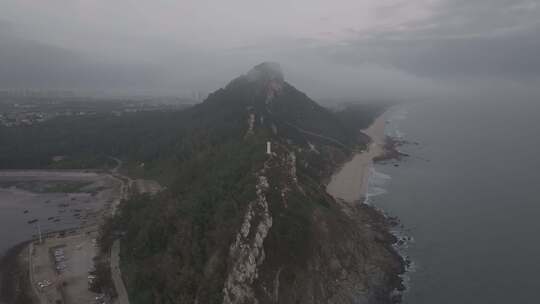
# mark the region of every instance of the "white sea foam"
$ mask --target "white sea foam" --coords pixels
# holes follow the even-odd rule
[[[385,133],[389,136],[397,138],[404,138],[406,134],[401,130],[400,126],[401,122],[407,118],[408,112],[406,108],[402,107],[397,107],[389,111]]]
[[[378,196],[387,193],[386,189],[379,187],[370,187],[367,195],[370,197]]]
[[[411,286],[411,279],[409,274],[416,271],[417,265],[410,258],[408,254],[408,249],[410,244],[414,243],[414,238],[406,233],[402,226],[397,226],[390,232],[395,236],[398,241],[393,246],[394,250],[402,257],[406,264],[405,272],[400,275],[405,288],[405,292],[409,291]],[[369,172],[367,189],[364,204],[373,205],[373,198],[387,193],[386,186],[391,179],[391,176],[377,170],[375,166],[372,165]],[[387,123],[385,127],[385,135],[401,139],[405,138],[405,133],[400,130],[401,121],[406,120],[408,112],[404,107],[396,107],[387,116]],[[388,218],[389,216],[386,211],[375,206],[376,209]],[[395,290],[394,293],[404,293]]]
[[[387,193],[386,189],[384,187],[388,181],[392,178],[388,175],[383,173],[376,170],[375,166],[371,166],[368,178],[368,186],[366,196],[367,201],[369,202],[369,198]]]

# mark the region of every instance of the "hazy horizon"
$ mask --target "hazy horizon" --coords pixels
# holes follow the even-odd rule
[[[211,303],[352,304],[537,303],[540,244],[534,241],[540,226],[536,187],[540,180],[540,65],[540,0],[231,0],[227,1],[191,0],[1,0],[0,5],[0,213],[4,235],[0,235],[0,303],[64,303]]]
[[[279,0],[261,3],[244,0],[215,3],[208,1],[164,1],[140,2],[129,0],[111,1],[72,1],[54,0],[43,2],[24,0],[4,0],[0,7],[0,88],[60,89],[117,93],[183,94],[200,91],[209,93],[263,61],[278,61],[282,66],[287,80],[314,98],[349,98],[411,100],[462,99],[534,99],[540,97],[540,6],[537,1],[477,0],[470,1],[428,0],[409,1],[399,0],[346,0],[329,2],[300,0],[292,2]]]

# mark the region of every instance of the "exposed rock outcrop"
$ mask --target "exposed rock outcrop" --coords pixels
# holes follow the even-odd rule
[[[257,173],[258,182],[256,186],[256,192],[257,198],[249,204],[241,227],[233,244],[230,249],[230,257],[231,263],[229,272],[223,288],[224,298],[223,303],[228,304],[235,303],[239,304],[246,303],[259,303],[254,296],[252,287],[253,281],[257,278],[258,272],[257,266],[264,262],[265,255],[263,245],[263,243],[272,225],[272,218],[269,212],[268,204],[266,194],[269,188],[268,180],[264,175],[264,169]]]
[[[286,82],[278,64],[263,63],[209,96],[206,101],[190,110],[189,116],[201,121],[200,128],[184,133],[193,137],[183,145],[194,152],[186,157],[189,162],[179,170],[179,190],[164,201],[132,210],[132,217],[142,222],[134,222],[127,228],[126,247],[135,249],[128,253],[131,273],[130,282],[156,282],[152,290],[144,290],[144,295],[158,303],[187,303],[264,304],[277,303],[292,304],[333,303],[388,304],[394,301],[392,291],[401,286],[398,275],[402,270],[402,261],[392,247],[395,238],[390,234],[385,218],[369,206],[354,205],[345,213],[340,203],[327,194],[325,184],[334,169],[351,156],[351,151],[365,148],[367,141],[358,137],[358,130],[347,129],[333,112],[321,106]],[[155,212],[153,206],[162,206],[152,218],[166,218],[160,225],[153,225],[145,212]],[[148,271],[139,271],[140,264],[146,264]],[[267,154],[267,142],[271,142],[271,153]],[[153,246],[144,247],[140,241]]]
[[[349,206],[344,211],[341,203],[326,195],[321,179],[329,172],[325,171],[312,175],[309,170],[321,166],[336,168],[343,154],[348,154],[347,143],[342,138],[337,139],[328,133],[318,131],[299,121],[292,121],[293,115],[282,115],[283,99],[289,98],[281,71],[277,65],[265,63],[256,67],[246,75],[249,80],[257,83],[265,106],[258,108],[258,115],[268,117],[266,124],[254,125],[253,114],[249,114],[248,133],[258,135],[271,133],[273,153],[266,161],[263,169],[257,172],[258,184],[256,188],[257,199],[249,204],[243,222],[229,253],[230,264],[227,278],[224,285],[224,303],[392,303],[398,300],[393,291],[402,287],[397,274],[403,270],[401,259],[391,246],[395,240],[384,217],[370,207],[362,205]]]

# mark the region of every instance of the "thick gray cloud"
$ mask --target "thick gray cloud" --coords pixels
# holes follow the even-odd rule
[[[261,61],[272,60],[281,62],[288,80],[314,97],[342,97],[374,99],[434,99],[440,97],[484,98],[520,96],[524,98],[539,98],[540,77],[540,3],[528,0],[309,0],[260,2],[246,0],[216,1],[149,1],[119,0],[115,1],[53,0],[39,2],[28,0],[4,0],[0,6],[0,87],[36,87],[142,91],[185,94],[193,90],[211,91]]]
[[[107,90],[121,88],[128,88],[135,89],[140,86],[153,84],[154,71],[150,68],[142,66],[119,64],[112,62],[99,61],[98,59],[89,57],[75,51],[14,36],[5,30],[0,33],[1,46],[0,51],[0,86],[6,88],[47,88]]]
[[[375,62],[397,68],[422,77],[449,78],[460,78],[469,80],[477,77],[504,78],[512,80],[540,79],[540,57],[537,53],[540,49],[540,5],[530,1],[476,0],[478,1],[458,1],[446,2],[438,7],[433,16],[428,20],[411,24],[402,31],[384,31],[373,33],[368,37],[361,37],[341,48],[335,58],[344,63]]]

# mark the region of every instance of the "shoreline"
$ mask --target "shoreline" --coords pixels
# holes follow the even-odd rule
[[[369,177],[375,158],[379,157],[384,154],[385,142],[385,112],[378,116],[372,124],[366,129],[360,131],[368,136],[372,139],[366,151],[357,152],[353,155],[352,159],[347,162],[338,170],[333,174],[326,188],[327,192],[335,198],[348,203],[352,203],[360,201],[367,196]]]
[[[385,142],[386,111],[376,118],[374,122],[366,129],[361,131],[369,136],[372,140],[365,151],[355,153],[352,159],[347,162],[332,175],[330,183],[327,186],[327,192],[335,198],[351,204],[359,202],[367,196],[369,178],[372,166],[375,163],[374,158],[384,154]],[[12,263],[11,270],[5,269],[0,269],[0,304],[4,299],[4,295],[8,292],[15,295],[18,290],[15,286],[24,286],[14,282],[10,283],[11,288],[4,290],[5,283],[2,279],[4,273],[15,271],[19,273],[24,272],[26,266],[20,263],[20,258],[23,250],[27,248],[28,242],[23,242],[9,249],[6,253],[5,258],[10,258],[10,261],[15,261],[18,263]],[[384,232],[380,239],[391,248],[397,241],[390,233],[391,227],[391,223],[382,212],[373,207],[362,204],[363,208],[367,208],[367,217],[372,220],[378,231]],[[402,283],[395,281],[400,274],[396,273],[389,287],[399,286]],[[401,259],[400,263],[405,264],[403,258],[395,248],[393,251]],[[112,214],[116,209],[116,204],[112,204]],[[30,292],[32,296],[31,289],[26,289],[26,293]],[[24,276],[20,276],[21,280],[24,280]],[[111,174],[115,177],[115,171]],[[11,253],[9,257],[7,253]],[[3,261],[4,257],[0,259]]]
[[[121,292],[113,299],[113,303],[129,303],[128,295],[120,273],[118,258],[119,258],[119,240],[115,241],[116,250],[91,253],[94,248],[93,241],[97,239],[97,234],[104,221],[110,216],[114,216],[121,201],[127,199],[131,192],[155,194],[164,188],[154,180],[133,179],[117,172],[122,163],[119,159],[114,159],[118,162],[118,166],[110,171],[68,170],[27,169],[17,170],[0,170],[0,178],[40,180],[62,180],[66,178],[79,179],[94,179],[102,176],[119,184],[112,186],[111,196],[100,208],[95,222],[85,225],[81,225],[49,231],[43,234],[42,248],[36,251],[36,246],[31,245],[36,241],[37,235],[11,246],[4,252],[0,252],[0,304],[19,304],[40,303],[44,301],[41,297],[46,297],[50,300],[50,292],[37,292],[35,285],[37,281],[44,279],[43,274],[37,274],[42,277],[36,277],[35,269],[45,269],[54,270],[54,265],[44,265],[44,260],[48,260],[46,251],[59,245],[72,254],[79,254],[77,261],[87,260],[88,256],[81,256],[79,252],[90,252],[94,264],[96,258],[103,259],[107,268],[113,270],[111,279],[114,280],[112,288]],[[72,267],[78,271],[83,268],[84,275],[72,271],[64,280],[71,280],[69,293],[65,288],[60,296],[69,298],[69,303],[78,302],[80,286],[74,287],[76,280],[85,286],[88,267]],[[87,291],[92,293],[91,299],[98,295],[93,291]],[[37,262],[43,264],[36,267],[31,267]],[[30,248],[34,248],[33,253],[26,253]],[[45,279],[51,280],[50,272]],[[81,251],[80,249],[83,244],[85,249]],[[57,282],[52,285],[59,287]],[[46,290],[54,290],[50,288]]]
[[[409,263],[407,258],[399,248],[406,238],[395,233],[395,229],[399,224],[399,220],[394,217],[390,217],[382,210],[367,203],[369,180],[375,164],[384,160],[394,159],[399,161],[401,156],[407,156],[398,151],[394,141],[385,134],[388,112],[388,108],[385,112],[381,113],[369,127],[360,131],[372,138],[366,150],[355,153],[352,158],[336,170],[326,188],[327,193],[343,204],[345,212],[352,216],[356,213],[352,209],[362,210],[367,214],[367,218],[372,224],[373,229],[382,236],[380,240],[390,253],[387,262],[389,266],[396,263],[400,266],[389,271],[390,278],[383,285],[379,286],[382,290],[390,291],[389,295],[392,303],[402,303],[402,293],[406,290],[404,275],[407,271]]]
[[[115,172],[102,172],[98,173],[75,170],[66,171],[50,170],[1,170],[0,177],[17,179],[30,176],[30,180],[53,180],[69,178],[80,179],[94,179],[101,176],[106,176],[108,182],[112,182],[110,197],[100,208],[97,212],[96,221],[87,225],[79,224],[72,227],[62,228],[44,233],[43,247],[50,247],[54,245],[48,243],[64,243],[74,248],[80,246],[84,243],[86,247],[92,248],[91,241],[97,237],[97,232],[104,218],[115,212],[119,202],[124,199],[129,191],[125,181]],[[39,303],[37,296],[45,296],[41,293],[37,294],[33,287],[38,278],[32,278],[30,272],[32,268],[28,265],[30,256],[25,253],[36,240],[35,236],[27,240],[22,240],[5,251],[0,253],[0,304],[9,303]],[[41,259],[48,255],[40,251],[33,259]],[[144,188],[140,191],[149,191]],[[90,252],[88,248],[84,252]],[[85,279],[87,274],[82,275]],[[72,244],[76,238],[76,243]]]
[[[0,303],[31,303],[33,298],[30,282],[28,269],[29,268],[22,264],[25,263],[24,251],[28,250],[28,246],[31,241],[24,241],[8,249],[0,258]]]

